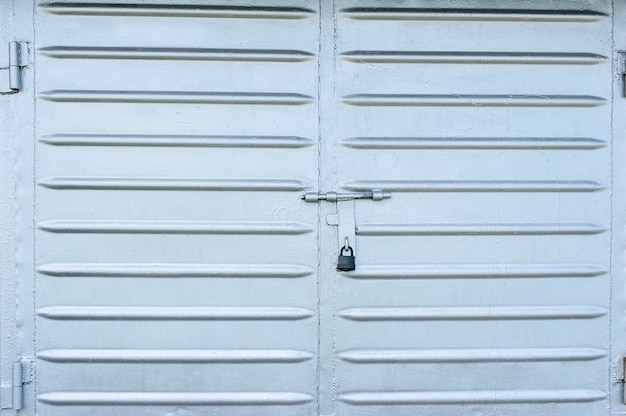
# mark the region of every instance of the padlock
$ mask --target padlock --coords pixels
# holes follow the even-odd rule
[[[350,246],[345,246],[341,248],[337,263],[337,268],[336,266],[337,271],[350,271],[355,270],[355,258],[353,250]],[[349,251],[350,255],[343,255],[344,251]]]

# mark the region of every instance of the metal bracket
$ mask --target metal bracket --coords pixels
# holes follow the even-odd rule
[[[618,51],[617,54],[617,58],[618,60],[617,65],[618,65],[617,69],[617,73],[622,79],[623,86],[624,88],[624,96],[626,96],[626,51]]]
[[[338,227],[337,233],[338,243],[337,251],[339,252],[347,243],[356,252],[356,232],[355,209],[355,204],[353,200],[336,201],[337,213],[327,215],[326,220],[328,225]]]
[[[9,89],[10,90],[1,92],[2,95],[18,93],[22,87],[21,76],[22,68],[27,67],[29,62],[29,53],[28,55],[29,47],[28,42],[21,42],[11,41],[9,44],[9,63],[8,67]]]
[[[342,200],[337,202],[337,213],[339,217],[337,233],[338,240],[336,252],[340,252],[342,248],[346,245],[346,239],[355,254],[357,250],[356,243],[356,232],[355,209],[355,200]]]
[[[3,409],[8,409],[19,410],[23,408],[24,384],[31,381],[32,363],[30,360],[21,360],[14,363],[12,367],[12,382],[11,386],[2,386],[0,397],[0,407]]]
[[[622,377],[619,381],[622,385],[622,401],[625,405],[626,403],[626,384],[625,380],[626,376],[626,357],[622,357]]]

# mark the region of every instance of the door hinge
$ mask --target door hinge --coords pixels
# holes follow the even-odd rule
[[[618,51],[617,54],[617,75],[619,75],[622,79],[622,86],[624,89],[624,95],[626,98],[626,51]]]
[[[29,57],[29,46],[27,42],[10,41],[9,44],[9,50],[8,69],[8,81],[8,90],[0,92],[0,94],[6,95],[7,94],[14,94],[20,91],[21,87],[22,87],[21,76],[22,69],[28,65]]]
[[[626,375],[626,355],[622,357],[621,362],[621,374],[622,374],[621,378],[617,380],[617,382],[622,384],[622,400],[623,404],[626,404],[626,379],[625,381]]]
[[[23,359],[12,364],[12,382],[10,386],[1,385],[0,404],[2,409],[8,409],[19,410],[23,408],[24,394],[24,384],[25,384],[31,381],[32,366],[32,361]]]

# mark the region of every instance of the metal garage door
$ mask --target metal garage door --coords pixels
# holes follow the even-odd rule
[[[563,2],[517,2],[445,1],[322,1],[321,8],[309,1],[202,4],[175,1],[112,3],[43,2],[36,7],[35,292],[36,414],[41,415],[375,415],[606,415],[609,384],[609,303],[611,146],[611,3],[600,0],[581,6]],[[391,192],[391,199],[306,202],[300,196],[312,192],[368,192],[376,188]],[[334,264],[347,236],[356,256],[356,271],[336,273]]]

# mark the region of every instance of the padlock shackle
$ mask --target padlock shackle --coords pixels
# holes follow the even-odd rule
[[[339,254],[341,255],[339,256],[343,255],[344,251],[348,251],[350,252],[350,256],[354,256],[352,247],[349,246],[345,247],[346,246],[342,247]]]

